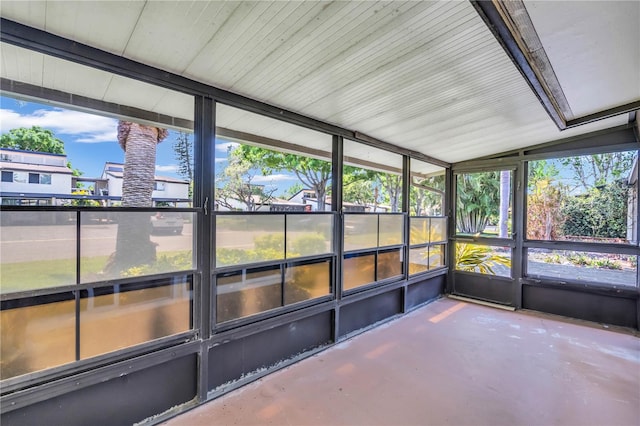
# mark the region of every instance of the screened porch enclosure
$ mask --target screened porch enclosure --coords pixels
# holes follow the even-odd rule
[[[593,81],[572,69],[593,65],[587,57],[571,65],[558,56],[570,42],[556,37],[564,23],[552,6],[527,0],[523,2],[232,2],[95,2],[100,17],[85,3],[3,1],[0,31],[2,138],[0,149],[0,407],[3,424],[22,424],[45,418],[53,424],[155,424],[211,400],[449,295],[508,310],[530,310],[619,327],[636,334],[640,323],[638,175],[640,83],[629,77],[627,86],[595,65]],[[638,3],[620,1],[614,10],[594,1],[572,32],[591,24],[595,40],[609,46],[640,31],[630,17],[640,13]],[[557,76],[542,75],[514,40],[518,33],[500,17],[516,4],[525,5]],[[595,45],[593,54],[617,66],[622,76],[640,75],[638,54],[627,48],[620,58]],[[620,24],[608,33],[594,23],[605,13]],[[180,35],[170,40],[151,21]],[[578,92],[571,76],[593,91]],[[562,91],[566,99],[550,99]]]

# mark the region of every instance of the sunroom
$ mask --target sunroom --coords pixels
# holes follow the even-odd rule
[[[441,298],[450,297],[513,310],[529,310],[638,330],[640,315],[638,261],[638,169],[640,89],[640,2],[555,2],[497,1],[461,2],[154,2],[3,1],[0,9],[2,170],[0,233],[1,407],[3,424],[33,424],[46,417],[50,424],[99,424],[95,412],[110,412],[105,424],[155,423],[215,398]],[[61,168],[74,182],[55,186],[53,167]],[[106,186],[108,172],[122,180],[122,192]],[[66,167],[46,163],[66,156]]]

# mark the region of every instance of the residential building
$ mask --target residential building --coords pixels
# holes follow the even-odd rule
[[[156,175],[154,178],[154,189],[152,193],[152,199],[155,205],[159,203],[168,203],[175,207],[184,207],[188,206],[189,200],[189,181],[165,176]],[[101,175],[101,179],[106,181],[106,188],[98,195],[108,196],[112,203],[121,200],[122,194],[124,164],[111,162],[106,162]]]
[[[4,205],[11,204],[24,205],[28,204],[45,205],[54,205],[58,204],[56,200],[71,195],[73,173],[71,169],[67,167],[67,155],[57,154],[1,148],[0,153],[0,167],[1,173],[0,196]]]

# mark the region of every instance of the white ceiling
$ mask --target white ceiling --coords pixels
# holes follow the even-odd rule
[[[640,2],[636,0],[618,2],[596,1],[526,1],[527,10],[566,97],[574,114],[579,117],[638,100],[640,96]]]
[[[463,161],[627,123],[627,114],[561,132],[559,131],[470,2],[388,1],[317,2],[313,1],[206,2],[202,1],[1,1],[1,16],[57,35],[355,131],[450,162]],[[640,99],[640,47],[639,41],[640,1],[533,2],[525,1],[541,40],[574,113],[579,116]],[[193,118],[193,105],[189,97],[33,53],[2,44],[2,77],[185,118]],[[255,131],[256,124],[229,115],[224,119],[235,123],[235,130]],[[278,135],[283,141],[292,136],[285,130],[263,125],[263,136]],[[326,148],[327,139],[318,138],[320,150]]]

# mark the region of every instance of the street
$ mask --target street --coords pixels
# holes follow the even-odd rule
[[[40,260],[76,259],[76,225],[20,226],[3,226],[0,232],[0,260],[2,264]],[[110,256],[115,250],[118,224],[91,224],[81,227],[81,257],[85,257]],[[193,246],[192,223],[185,223],[182,234],[178,235],[174,234],[152,235],[151,240],[156,243],[158,252],[170,252],[191,250]]]

